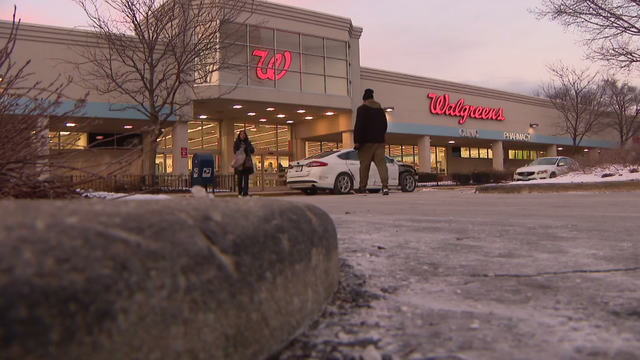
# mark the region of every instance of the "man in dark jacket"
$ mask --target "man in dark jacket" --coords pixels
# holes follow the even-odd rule
[[[387,130],[387,122],[386,113],[381,104],[375,101],[373,95],[374,91],[370,89],[366,89],[363,96],[363,104],[357,110],[356,122],[354,130],[354,149],[358,150],[358,155],[360,163],[360,181],[357,193],[366,193],[366,189],[368,181],[371,162],[374,162],[379,172],[383,187],[382,190],[384,196],[389,194],[388,182],[389,178],[385,155],[385,137]]]

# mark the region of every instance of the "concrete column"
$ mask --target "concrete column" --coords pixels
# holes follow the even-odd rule
[[[496,170],[504,170],[504,155],[503,142],[501,141],[494,141],[492,145],[493,157],[493,169]]]
[[[233,155],[233,146],[235,139],[234,124],[233,120],[223,120],[220,124],[220,148],[221,152],[220,157],[220,173],[226,175],[233,173],[230,163]]]
[[[188,174],[188,157],[184,158],[182,156],[183,148],[188,149],[188,119],[179,116],[177,123],[173,126],[171,134],[172,136],[172,155],[173,169],[172,173],[176,175],[183,175]]]
[[[293,142],[294,147],[293,150],[292,161],[297,161],[305,158],[306,156],[306,142],[303,140],[299,139],[295,139],[294,144]]]
[[[546,150],[546,152],[545,156],[551,157],[555,157],[558,156],[557,151],[557,146],[555,145],[549,145]]]
[[[422,136],[418,141],[419,163],[419,168],[420,172],[431,173],[431,154],[430,136]]]
[[[342,133],[342,137],[343,149],[349,149],[353,148],[354,144],[354,136],[353,131],[345,131],[343,132]]]

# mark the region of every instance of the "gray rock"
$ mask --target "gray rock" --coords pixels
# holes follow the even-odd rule
[[[318,316],[338,285],[339,273],[336,231],[330,216],[315,206],[263,199],[203,199],[169,199],[163,202],[86,200],[51,202],[46,201],[2,202],[0,209],[0,359],[46,360],[50,359],[81,360],[146,359],[260,359],[279,350]]]

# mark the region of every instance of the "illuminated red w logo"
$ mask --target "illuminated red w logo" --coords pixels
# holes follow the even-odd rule
[[[264,64],[270,51],[258,50],[254,50],[253,55],[260,57],[256,71],[257,77],[262,80],[271,79],[269,80],[281,79],[287,72],[291,64],[291,53],[286,50],[283,54],[277,53],[269,61],[265,72]],[[282,70],[280,68],[282,64]]]

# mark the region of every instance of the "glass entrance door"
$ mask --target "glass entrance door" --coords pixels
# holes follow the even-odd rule
[[[274,191],[287,189],[286,184],[286,172],[288,169],[290,161],[290,156],[272,155],[254,155],[255,172],[252,176],[251,186],[258,191]]]

